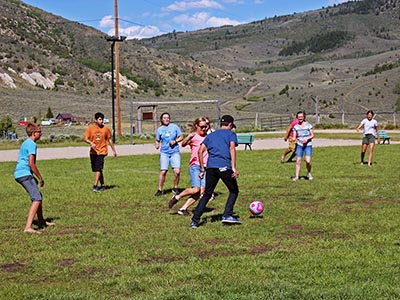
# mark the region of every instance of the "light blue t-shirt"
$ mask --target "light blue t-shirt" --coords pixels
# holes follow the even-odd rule
[[[171,123],[167,126],[163,125],[158,128],[157,130],[156,139],[157,141],[161,141],[161,146],[160,151],[161,153],[170,154],[176,153],[180,151],[179,148],[179,144],[177,143],[172,146],[170,145],[170,141],[175,140],[180,136],[182,135],[182,133],[180,129],[176,124],[172,123]]]
[[[14,177],[15,179],[20,178],[26,176],[32,175],[32,171],[29,165],[29,156],[33,154],[36,162],[36,157],[37,147],[36,143],[30,138],[29,138],[23,142],[20,148],[19,155],[14,172]]]
[[[301,124],[298,124],[293,127],[293,130],[296,134],[298,140],[297,143],[298,145],[303,146],[304,144],[303,142],[305,138],[309,137],[311,134],[312,126],[311,124],[307,122],[303,122],[302,126],[299,125]],[[312,140],[307,141],[307,145],[312,146]]]
[[[230,144],[232,142],[234,142],[236,147],[238,144],[237,137],[236,133],[226,129],[219,129],[209,134],[204,140],[202,144],[206,146],[208,154],[207,168],[223,168],[232,169],[231,163]]]

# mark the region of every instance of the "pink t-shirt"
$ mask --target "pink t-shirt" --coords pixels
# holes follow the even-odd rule
[[[189,162],[189,166],[193,165],[194,164],[200,165],[198,157],[198,152],[201,144],[205,138],[206,136],[203,137],[195,133],[194,137],[190,140],[189,144],[191,148],[191,157]],[[208,152],[206,151],[204,151],[203,155],[203,159],[204,165],[206,165],[208,157]]]
[[[289,134],[290,138],[291,137],[295,136],[295,133],[293,129],[295,125],[297,125],[299,123],[298,119],[296,119],[292,121],[290,125],[292,128],[292,129]]]

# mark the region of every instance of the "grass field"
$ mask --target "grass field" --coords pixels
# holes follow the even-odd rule
[[[400,211],[399,158],[400,144],[376,147],[374,165],[370,167],[358,164],[360,147],[341,147],[315,148],[313,155],[313,181],[292,182],[294,163],[279,164],[280,150],[254,151],[238,151],[238,162],[240,195],[234,211],[244,224],[237,226],[222,226],[220,219],[228,192],[221,183],[216,187],[217,199],[209,203],[208,210],[203,216],[204,225],[196,229],[189,229],[190,218],[178,215],[166,207],[172,193],[157,197],[152,196],[157,188],[159,156],[153,155],[107,158],[105,169],[107,190],[102,193],[93,193],[90,188],[93,178],[88,159],[37,161],[46,183],[43,189],[45,217],[55,221],[58,225],[43,230],[43,235],[24,234],[23,229],[30,202],[25,192],[12,178],[14,163],[0,163],[1,178],[0,261],[0,299],[172,299],[247,299],[400,299],[400,240],[399,219]],[[256,198],[265,204],[265,212],[258,218],[251,217],[247,206]],[[189,181],[186,166],[189,156],[184,153],[181,186],[189,186]],[[167,174],[166,188],[172,188],[172,175]],[[304,164],[301,175],[305,175]]]

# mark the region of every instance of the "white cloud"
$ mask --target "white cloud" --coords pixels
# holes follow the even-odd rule
[[[113,16],[109,15],[104,17],[103,17],[100,22],[99,25],[100,28],[105,28],[114,27],[114,20]]]
[[[351,0],[329,0],[328,3],[329,7],[330,6],[337,4],[346,3],[344,2],[348,2]]]
[[[245,2],[242,0],[223,0],[221,1],[225,3],[236,4],[242,4]]]
[[[119,30],[119,34],[122,36],[127,36],[127,39],[132,39],[136,38],[137,39],[148,38],[164,34],[166,32],[159,31],[161,30],[157,27],[153,26],[129,26],[131,27],[121,28],[120,26]],[[110,35],[114,35],[114,30],[110,29],[108,33]]]
[[[185,11],[193,9],[221,9],[223,8],[220,4],[215,1],[211,0],[200,0],[198,1],[184,1],[176,2],[168,6],[163,8],[164,11]]]
[[[220,18],[211,16],[209,13],[204,12],[200,12],[190,16],[186,14],[183,14],[172,19],[178,24],[182,24],[186,27],[190,26],[194,29],[198,29],[212,27],[218,27],[226,25],[237,25],[241,24],[241,22],[227,18]]]
[[[265,2],[262,0],[254,0],[254,4],[262,4]]]

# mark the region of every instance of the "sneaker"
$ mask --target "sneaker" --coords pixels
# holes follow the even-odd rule
[[[199,224],[197,222],[193,221],[190,223],[190,228],[198,228]]]
[[[294,181],[298,181],[299,179],[299,177],[293,177],[292,180]]]
[[[175,195],[179,195],[180,193],[178,188],[173,188],[172,191]]]
[[[157,190],[157,192],[153,195],[156,196],[161,196],[162,195],[162,191],[161,190]]]
[[[186,216],[190,216],[191,214],[188,210],[184,209],[179,209],[177,213],[180,215]]]
[[[176,199],[176,195],[173,195],[173,196],[168,203],[168,207],[171,209],[178,201],[178,199]]]
[[[307,176],[308,180],[313,180],[313,177],[311,173],[307,173],[309,174]]]
[[[102,190],[96,186],[94,186],[92,190],[94,192],[102,192]]]
[[[215,200],[215,196],[214,193],[213,193],[209,201],[211,201]],[[201,198],[201,197],[200,196],[200,198]]]
[[[236,218],[232,216],[228,216],[224,217],[223,215],[222,219],[222,223],[235,224],[241,224],[241,221]]]

